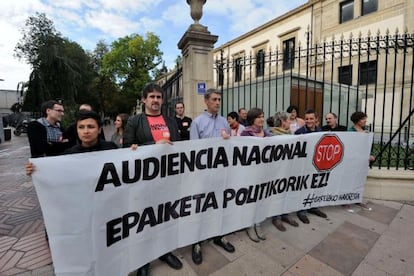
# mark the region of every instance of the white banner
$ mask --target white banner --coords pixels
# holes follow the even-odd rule
[[[140,146],[138,150],[124,149],[32,159],[36,169],[32,176],[41,206],[48,234],[56,275],[124,275],[168,252],[195,242],[244,228],[272,216],[313,207],[361,202],[368,169],[368,162],[373,134],[344,132],[339,133],[316,133],[304,135],[285,135],[266,138],[236,137],[226,140],[220,138],[180,142],[169,145]]]

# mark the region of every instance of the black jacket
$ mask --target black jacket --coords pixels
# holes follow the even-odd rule
[[[118,147],[115,143],[108,141],[104,141],[98,138],[98,143],[95,145],[91,147],[84,147],[79,144],[76,145],[64,151],[64,154],[69,154],[82,153],[96,151],[109,150],[114,149],[118,149]]]
[[[36,158],[36,157],[53,156],[60,155],[70,146],[69,143],[57,142],[49,142],[47,139],[47,132],[46,127],[37,121],[31,121],[28,126],[28,133],[27,133],[30,145],[31,157]],[[63,129],[61,129],[61,130],[63,134]]]
[[[142,113],[129,118],[125,127],[123,137],[123,147],[130,147],[132,144],[145,145],[155,144],[146,115]],[[162,115],[170,133],[170,141],[179,141],[180,138],[177,125],[175,119]]]

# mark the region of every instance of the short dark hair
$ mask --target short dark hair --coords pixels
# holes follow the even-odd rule
[[[238,109],[239,114],[242,110],[245,110],[245,107],[242,107]]]
[[[184,103],[180,101],[181,102],[176,102],[174,108],[176,108],[178,104],[182,104],[183,106],[184,107],[185,107]]]
[[[255,119],[259,117],[260,115],[264,114],[263,110],[259,108],[253,108],[249,110],[247,114],[247,121],[248,125],[253,125]]]
[[[366,113],[359,111],[354,112],[351,116],[350,119],[355,125],[358,121],[359,121],[364,118],[368,118],[367,117]]]
[[[287,109],[286,111],[289,113],[290,113],[294,110],[296,110],[297,113],[298,111],[298,107],[294,105],[290,105]]]
[[[317,116],[318,118],[318,116],[317,112],[313,109],[308,109],[305,111],[305,115],[308,114],[314,114],[316,118]]]
[[[63,107],[62,103],[55,100],[49,100],[47,101],[42,103],[41,108],[41,112],[43,117],[46,117],[47,115],[47,109],[53,109],[54,105],[62,105]]]
[[[142,94],[142,98],[145,99],[146,99],[149,93],[154,92],[160,92],[162,95],[163,97],[163,89],[158,84],[154,83],[147,83],[143,89]]]
[[[267,118],[266,122],[269,128],[270,127],[274,127],[275,126],[274,123],[274,118],[271,116]]]
[[[76,115],[76,123],[79,121],[87,119],[94,119],[97,123],[99,127],[102,127],[102,122],[99,114],[94,111],[83,110],[79,110]]]
[[[231,118],[236,120],[237,122],[239,118],[239,114],[238,116],[237,112],[233,111],[231,112],[227,115],[227,117],[231,117]]]
[[[214,88],[209,88],[211,89],[208,89],[204,95],[204,99],[207,100],[210,98],[211,94],[213,94],[213,93],[221,95],[221,92]]]

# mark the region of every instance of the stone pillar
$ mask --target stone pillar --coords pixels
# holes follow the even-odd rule
[[[182,51],[183,85],[183,101],[185,105],[186,115],[192,118],[194,118],[205,110],[204,95],[198,94],[198,84],[205,83],[206,89],[210,88],[214,88],[214,70],[213,65],[214,61],[213,54],[214,44],[219,37],[211,34],[206,27],[197,22],[201,18],[202,12],[196,16],[193,16],[193,5],[191,16],[192,14],[195,23],[191,24],[178,43],[178,47]],[[191,5],[196,1],[186,0]]]

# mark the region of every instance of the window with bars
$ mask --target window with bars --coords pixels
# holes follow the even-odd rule
[[[256,77],[259,77],[264,75],[265,63],[265,54],[263,49],[262,49],[258,51],[256,55]]]
[[[338,82],[342,84],[348,85],[352,85],[352,65],[348,65],[344,66],[338,67]]]
[[[218,84],[219,86],[223,86],[224,82],[224,71],[223,64],[219,64],[217,69],[218,71],[217,70],[218,76]]]
[[[352,20],[354,17],[354,1],[352,0],[350,1],[345,1],[340,3],[340,23],[343,23],[347,21]]]
[[[293,38],[283,41],[283,70],[286,70],[294,68],[295,50],[295,38]]]
[[[234,63],[235,65],[235,82],[238,82],[242,80],[242,58],[237,58]]]
[[[359,85],[363,85],[376,83],[377,77],[377,61],[375,60],[371,60],[373,61],[369,61],[360,63],[359,68]]]

